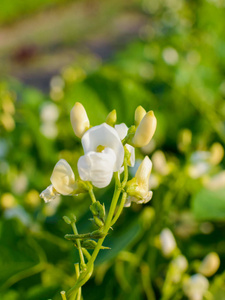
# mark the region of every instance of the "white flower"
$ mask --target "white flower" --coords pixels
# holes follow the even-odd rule
[[[131,202],[135,202],[138,204],[144,204],[150,201],[153,195],[152,191],[149,191],[149,179],[152,167],[152,163],[148,156],[146,156],[138,168],[134,178],[127,183],[127,192],[129,196],[128,197],[124,206],[128,208],[131,204]]]
[[[176,248],[176,242],[174,237],[170,229],[166,228],[161,231],[160,236],[161,248],[163,255],[167,257],[171,255]]]
[[[184,283],[183,285],[183,289],[185,294],[188,298],[190,300],[202,300],[205,293],[208,290],[209,284],[208,280],[203,275],[199,274],[195,274],[187,279]]]
[[[74,194],[75,190],[76,190],[77,186],[75,182],[75,176],[70,166],[67,162],[66,160],[62,159],[58,161],[53,170],[50,180],[52,184],[43,191],[40,195],[40,197],[44,199],[45,202],[48,202],[54,199],[55,199],[58,194],[67,195],[69,195]]]
[[[119,136],[121,141],[126,137],[128,130],[128,128],[126,124],[124,123],[122,123],[118,125],[115,125],[115,129],[117,132]],[[130,154],[130,158],[128,162],[128,166],[133,167],[135,163],[135,151],[134,147],[128,144],[125,144],[126,149],[128,150]]]
[[[81,140],[85,155],[81,157],[78,162],[78,171],[81,179],[85,181],[91,181],[94,186],[101,188],[106,187],[110,182],[114,172],[119,171],[123,163],[124,157],[124,149],[119,136],[115,129],[105,123],[101,124],[101,125],[93,127],[86,132],[83,136]]]

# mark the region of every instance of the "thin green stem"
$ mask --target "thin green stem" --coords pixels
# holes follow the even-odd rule
[[[60,293],[62,298],[62,300],[67,300],[66,294],[65,291],[61,291]]]
[[[89,259],[90,261],[91,256],[89,252],[88,252],[86,248],[82,248],[82,250],[84,254],[88,261]]]
[[[90,186],[90,188],[88,190],[90,197],[92,201],[92,203],[95,203],[96,202],[96,198],[94,194],[92,186]]]
[[[77,239],[76,243],[77,241],[77,244],[78,250],[81,262],[81,266],[84,267],[86,265],[85,262],[82,250],[81,244],[79,239]],[[74,234],[76,234],[77,236],[78,232],[75,224],[75,222],[72,222],[71,224]]]
[[[41,262],[36,265],[28,269],[22,271],[12,276],[1,286],[1,290],[5,290],[7,289],[16,283],[28,277],[32,276],[41,272],[46,269],[47,265],[47,263],[43,262]]]
[[[127,162],[127,158],[125,155],[124,164],[124,176],[123,180],[121,184],[121,187],[123,190],[126,185],[128,178],[128,167]]]
[[[122,196],[122,198],[117,211],[111,223],[111,226],[115,224],[119,217],[122,211],[127,198],[127,194],[125,191]]]
[[[78,280],[74,286],[68,291],[68,295],[69,299],[72,299],[73,295],[76,294],[78,289],[87,282],[91,275],[93,270],[93,265],[96,258],[100,250],[102,245],[105,238],[104,236],[103,238],[99,239],[95,249],[89,261],[88,262],[86,271],[82,273],[81,274]],[[119,179],[119,172],[114,173],[115,179],[115,188],[113,197],[108,215],[106,221],[105,225],[103,229],[103,233],[107,234],[111,226],[111,223],[115,210],[121,191],[121,189]]]
[[[78,280],[78,279],[80,275],[79,264],[77,263],[73,266],[75,266],[76,279]],[[78,290],[78,291],[77,295],[76,300],[81,300],[81,286]]]

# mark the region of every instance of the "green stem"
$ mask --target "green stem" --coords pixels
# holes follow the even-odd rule
[[[68,295],[69,299],[72,299],[73,295],[76,294],[78,289],[87,282],[91,275],[93,270],[93,265],[98,254],[105,238],[104,236],[103,238],[99,239],[95,249],[89,261],[88,262],[86,271],[82,273],[81,274],[78,280],[74,286],[68,291]],[[112,220],[115,210],[121,191],[121,189],[119,181],[119,172],[114,173],[115,179],[115,188],[113,197],[108,215],[106,221],[105,225],[103,229],[103,233],[107,234],[110,228]]]
[[[119,207],[111,223],[111,226],[115,224],[119,217],[122,211],[127,198],[127,194],[125,191],[122,196],[121,203],[120,201]]]
[[[121,184],[121,187],[123,190],[127,182],[128,178],[128,167],[127,162],[127,158],[125,155],[124,164],[124,176],[123,180]]]
[[[7,289],[16,283],[28,277],[30,277],[43,271],[47,268],[47,263],[43,262],[41,262],[39,263],[33,267],[30,268],[22,271],[10,277],[1,287],[1,291]]]
[[[65,291],[61,291],[60,293],[62,298],[62,300],[67,300]]]
[[[93,190],[92,186],[91,185],[88,189],[89,194],[93,204],[94,202],[95,204],[96,200]]]
[[[83,267],[86,266],[82,250],[81,244],[79,239],[76,240],[78,249],[81,262],[81,266]],[[72,222],[71,224],[74,234],[76,234],[77,236],[78,232],[75,224],[75,222]]]
[[[77,263],[76,262],[75,267],[75,268],[76,277],[77,281],[80,275],[79,264]],[[76,300],[81,300],[81,286],[78,290],[77,296]]]

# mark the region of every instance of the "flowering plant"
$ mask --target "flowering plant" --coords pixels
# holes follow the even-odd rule
[[[153,111],[146,112],[143,107],[139,106],[135,112],[135,124],[128,128],[124,123],[120,124],[116,124],[116,112],[114,109],[107,117],[105,123],[97,126],[91,127],[88,117],[84,108],[78,101],[71,110],[71,122],[75,135],[80,138],[84,151],[84,155],[79,158],[77,166],[79,175],[79,179],[76,179],[73,171],[69,164],[63,159],[59,160],[54,168],[50,179],[51,183],[40,195],[46,203],[55,199],[59,194],[64,195],[77,195],[81,193],[89,193],[91,200],[90,210],[93,215],[93,221],[97,229],[93,232],[82,234],[78,234],[75,217],[70,218],[65,216],[63,220],[73,228],[73,234],[68,234],[64,237],[73,242],[74,246],[78,249],[80,260],[80,264],[75,264],[76,276],[77,280],[75,284],[67,293],[61,292],[62,299],[77,300],[81,299],[81,287],[88,281],[92,274],[95,260],[100,250],[109,248],[103,246],[104,239],[121,214],[124,207],[129,207],[133,201],[139,204],[147,203],[152,197],[152,191],[149,190],[149,179],[152,167],[151,161],[147,155],[138,168],[134,178],[128,181],[128,166],[134,166],[135,160],[135,147],[142,147],[148,144],[152,138],[156,129],[157,122],[155,117]],[[108,214],[106,214],[104,203],[102,205],[96,198],[92,187],[103,188],[109,185],[114,176],[115,182],[115,188]],[[92,256],[88,251],[88,249],[94,249]]]

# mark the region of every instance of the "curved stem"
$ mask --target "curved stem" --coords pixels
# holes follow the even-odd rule
[[[121,203],[120,201],[119,207],[111,223],[111,226],[115,224],[119,217],[122,211],[127,198],[127,194],[125,191],[122,196]]]
[[[128,167],[127,162],[127,158],[125,155],[124,164],[124,176],[123,180],[121,184],[121,187],[123,190],[127,182],[128,178]]]
[[[83,267],[86,266],[82,250],[80,240],[78,239],[76,240],[78,249],[81,262],[81,266]],[[76,222],[72,222],[71,224],[74,234],[76,234],[77,236],[78,233],[75,223]]]
[[[93,190],[93,188],[91,185],[90,188],[88,190],[90,197],[92,201],[93,204],[94,202],[95,204],[96,200]]]
[[[73,266],[75,266],[76,279],[78,279],[80,275],[79,264],[77,263]],[[76,300],[81,300],[81,286],[78,290],[77,296]]]

